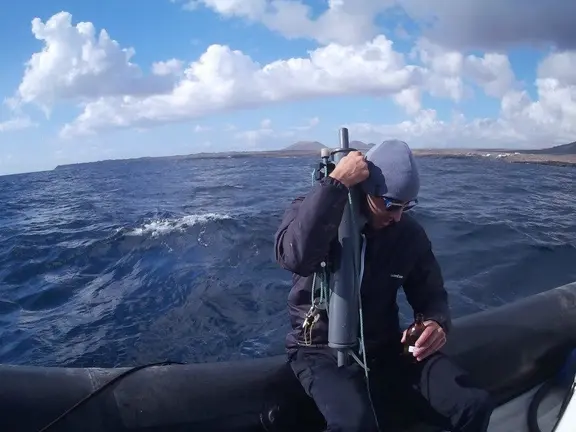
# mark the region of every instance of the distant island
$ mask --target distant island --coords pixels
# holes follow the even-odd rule
[[[468,157],[496,159],[511,163],[531,163],[547,165],[564,166],[576,166],[576,141],[571,143],[542,149],[519,150],[503,149],[420,149],[414,150],[414,154],[421,157],[427,157],[466,158]]]
[[[564,166],[576,166],[576,141],[571,143],[548,148],[529,150],[493,149],[440,148],[422,149],[413,149],[414,155],[420,157],[466,158],[470,157],[498,159],[513,163],[534,163]],[[319,154],[322,148],[328,147],[317,141],[302,141],[291,145],[275,153],[278,154],[288,154],[291,152],[304,152],[312,154]],[[360,141],[352,141],[349,145],[353,148],[363,151],[368,150],[376,144],[370,143],[364,143]]]
[[[413,149],[414,156],[419,157],[464,158],[483,158],[496,159],[511,163],[531,163],[561,166],[576,166],[576,141],[571,143],[547,148],[527,150],[499,149],[438,148],[422,149]],[[329,147],[317,141],[300,141],[279,150],[197,153],[185,155],[134,158],[128,160],[155,160],[159,159],[168,160],[238,158],[261,157],[290,157],[319,156],[322,149]],[[374,143],[365,143],[361,141],[351,141],[349,147],[365,152],[375,145]],[[54,169],[61,169],[66,167],[90,164],[99,162],[82,163],[63,165],[59,165]],[[126,161],[118,159],[112,161]]]

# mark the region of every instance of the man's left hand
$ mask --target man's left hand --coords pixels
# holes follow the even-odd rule
[[[440,349],[446,342],[446,335],[442,327],[435,321],[431,320],[424,321],[425,329],[415,344],[416,348],[413,353],[417,360],[420,361],[431,355]],[[404,331],[401,342],[404,342],[406,337],[406,331]]]

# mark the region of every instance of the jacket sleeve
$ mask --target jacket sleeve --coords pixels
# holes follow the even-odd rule
[[[422,313],[425,320],[431,320],[435,321],[442,326],[446,334],[451,330],[452,325],[448,301],[448,294],[444,286],[444,282],[440,267],[432,250],[431,242],[424,233],[424,242],[425,246],[422,253],[421,252],[412,271],[405,280],[403,287],[407,300],[413,309],[415,313]]]
[[[275,259],[283,268],[301,276],[308,276],[314,272],[321,261],[327,256],[331,242],[336,238],[343,213],[348,197],[348,188],[337,180],[330,177],[326,177],[315,184],[310,193],[305,197],[301,197],[294,200],[284,214],[282,221],[275,235]]]

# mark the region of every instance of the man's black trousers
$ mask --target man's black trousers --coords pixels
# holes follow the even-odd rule
[[[372,404],[368,396],[364,370],[353,360],[350,365],[338,368],[334,350],[327,348],[302,347],[289,355],[291,367],[307,394],[312,397],[326,422],[328,432],[377,431],[377,423],[381,432],[400,430],[403,420],[419,419],[453,432],[486,432],[493,407],[493,403],[488,392],[473,384],[471,377],[454,363],[448,356],[438,352],[420,362],[413,363],[400,354],[400,345],[380,350],[376,355],[371,355],[368,364],[370,368],[369,381]],[[378,420],[376,424],[375,412]]]

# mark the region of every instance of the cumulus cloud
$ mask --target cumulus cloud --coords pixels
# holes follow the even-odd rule
[[[412,55],[416,54],[427,68],[426,81],[426,86],[431,95],[437,97],[446,97],[458,101],[462,99],[464,92],[464,86],[462,78],[462,73],[464,60],[463,55],[459,52],[446,50],[440,46],[434,44],[425,39],[420,39],[412,51]]]
[[[538,67],[538,76],[543,79],[555,79],[563,85],[573,86],[576,85],[576,50],[572,51],[566,52],[557,52],[545,58]]]
[[[197,133],[202,133],[210,131],[212,129],[209,127],[200,125],[196,125],[194,128],[194,132]]]
[[[422,93],[420,88],[416,86],[412,86],[402,90],[395,95],[394,96],[394,100],[399,106],[403,107],[405,111],[409,114],[413,115],[417,113],[421,110],[421,95]]]
[[[37,18],[32,21],[32,33],[45,44],[41,51],[32,55],[14,99],[21,104],[36,104],[47,109],[59,101],[81,102],[82,113],[62,129],[61,134],[66,137],[125,127],[144,127],[199,118],[210,114],[283,102],[346,95],[365,95],[391,98],[414,119],[395,125],[356,125],[359,131],[427,140],[428,145],[491,140],[500,144],[542,140],[539,146],[566,139],[576,133],[575,80],[573,72],[576,61],[575,52],[553,52],[539,64],[536,86],[538,98],[533,101],[516,81],[508,57],[498,52],[470,55],[427,38],[420,38],[409,56],[395,51],[393,44],[385,35],[379,35],[363,40],[373,30],[369,25],[349,33],[342,27],[338,42],[326,35],[328,43],[308,52],[308,56],[278,60],[262,65],[241,51],[223,45],[213,44],[197,59],[191,62],[178,59],[158,60],[146,73],[133,60],[136,51],[122,46],[103,29],[97,33],[92,23],[72,24],[71,15],[63,11],[44,22]],[[314,20],[302,4],[283,0],[198,0],[225,16],[239,16],[262,22],[263,17],[279,24],[290,10],[311,22],[345,15],[355,20],[372,18],[394,2],[331,0],[327,12]],[[425,93],[458,101],[472,94],[474,86],[480,87],[487,95],[501,100],[500,119],[469,120],[458,114],[450,121],[441,120],[435,111],[423,108],[422,97]],[[264,122],[259,129],[236,132],[236,137],[255,144],[281,133]],[[293,128],[288,133],[309,129],[318,123],[311,120],[310,124]]]
[[[259,149],[263,150],[272,146],[277,148],[287,145],[291,141],[305,138],[307,133],[318,125],[320,120],[317,116],[306,120],[304,125],[293,126],[286,129],[278,129],[274,128],[271,119],[263,119],[260,123],[260,128],[238,131],[233,136],[244,149],[249,148],[253,150]]]
[[[557,136],[566,141],[573,141],[576,134],[576,80],[571,69],[576,62],[576,51],[568,52],[552,53],[543,60],[539,66],[536,82],[538,97],[537,101],[531,101],[527,91],[513,91],[504,96],[502,100],[502,114],[519,128],[535,135],[545,133],[549,136]]]
[[[460,113],[448,121],[440,119],[436,111],[430,109],[422,110],[414,119],[395,124],[374,124],[360,123],[350,125],[351,131],[369,140],[384,136],[395,136],[406,140],[416,147],[436,146],[441,147],[497,147],[508,146],[540,148],[573,141],[576,136],[576,80],[570,72],[576,61],[576,52],[562,52],[549,54],[540,64],[536,81],[537,99],[532,100],[527,91],[511,88],[508,84],[509,78],[504,79],[505,74],[499,75],[494,72],[493,65],[504,64],[501,59],[487,56],[485,61],[475,60],[470,63],[474,74],[484,76],[483,80],[486,91],[501,95],[500,117],[496,118],[486,118],[468,119]],[[505,72],[509,68],[501,66]]]
[[[289,131],[276,131],[272,126],[272,121],[269,119],[263,119],[260,123],[260,127],[255,129],[239,131],[232,136],[241,144],[244,149],[249,148],[252,150],[258,150],[262,144],[270,144],[270,141],[275,141],[275,140],[288,137],[293,136],[293,132]]]
[[[320,122],[320,118],[316,116],[307,120],[305,125],[292,127],[291,129],[299,131],[308,131],[316,127]]]
[[[145,75],[137,65],[131,62],[134,52],[132,48],[121,48],[117,42],[111,39],[106,30],[102,30],[97,34],[94,25],[89,22],[81,22],[73,26],[71,14],[65,12],[59,12],[43,23],[39,18],[32,19],[32,32],[36,38],[44,43],[43,51],[33,54],[27,64],[23,79],[18,88],[16,99],[20,102],[26,103],[33,102],[45,108],[60,100],[90,100],[100,97],[114,96],[119,94],[139,96],[154,94],[169,91],[172,87],[173,80],[164,76]]]
[[[482,148],[499,147],[510,145],[524,145],[523,136],[504,120],[483,118],[477,119],[466,119],[462,113],[455,113],[450,120],[441,120],[434,109],[424,109],[415,118],[396,124],[383,124],[355,123],[348,126],[350,130],[356,137],[369,141],[381,141],[383,137],[395,137],[406,141],[414,148],[436,147],[440,148],[457,147],[478,147]]]
[[[241,131],[234,134],[234,138],[242,143],[242,148],[249,148],[253,150],[258,149],[259,145],[264,142],[274,139],[278,135],[276,131],[269,127],[260,127],[262,128]]]
[[[15,131],[25,129],[36,126],[36,124],[29,119],[31,118],[24,116],[18,116],[8,120],[0,121],[0,132],[4,132]]]
[[[422,78],[422,69],[418,66],[405,64],[403,55],[394,51],[390,40],[382,35],[365,44],[344,46],[332,44],[311,51],[308,57],[279,60],[263,65],[259,64],[242,52],[223,45],[211,45],[199,59],[188,66],[169,93],[152,95],[148,97],[125,95],[114,97],[104,94],[86,105],[82,114],[62,131],[65,136],[92,132],[96,130],[184,120],[198,117],[217,112],[246,108],[281,102],[340,95],[359,95],[384,96],[393,95],[408,87],[419,84]]]
[[[459,101],[472,90],[467,91],[466,86],[467,81],[479,86],[490,96],[500,98],[515,86],[515,77],[507,55],[488,52],[481,56],[467,55],[461,52],[449,49],[434,43],[422,37],[416,44],[411,54],[413,58],[417,56],[426,67],[425,80],[425,87],[433,96],[450,98],[455,101]]]
[[[102,29],[98,37],[92,23],[80,23],[73,27],[69,13],[60,13],[49,19],[46,24],[37,19],[33,20],[33,33],[45,42],[45,48],[32,56],[18,92],[22,101],[49,106],[57,100],[84,100],[84,111],[72,122],[64,127],[61,135],[69,137],[79,134],[89,134],[99,130],[127,127],[141,127],[196,118],[213,113],[259,106],[274,103],[340,95],[391,96],[412,115],[419,111],[422,90],[430,91],[432,95],[460,100],[463,93],[462,74],[464,69],[477,72],[469,74],[471,78],[487,85],[494,94],[510,82],[501,77],[509,77],[509,73],[500,74],[509,65],[506,59],[493,61],[487,56],[480,58],[449,51],[423,40],[417,51],[423,65],[407,64],[403,54],[396,52],[391,41],[381,34],[366,43],[345,45],[334,43],[310,51],[307,57],[284,59],[261,65],[242,52],[223,45],[210,45],[200,58],[184,67],[184,61],[173,59],[154,63],[150,74],[146,75],[130,60],[135,51],[123,48]]]
[[[333,43],[350,44],[361,43],[374,38],[380,32],[375,23],[375,18],[395,4],[396,0],[328,0],[326,10],[315,18],[312,8],[301,0],[194,0],[194,4],[206,7],[227,18],[235,17],[261,23],[269,29],[289,38],[301,38],[314,39],[323,44]],[[186,5],[193,3],[188,1]]]
[[[183,68],[183,62],[178,59],[171,59],[167,61],[154,62],[152,66],[152,70],[153,74],[161,76],[172,75],[177,75],[181,73]]]
[[[398,0],[326,0],[327,9],[316,17],[311,6],[299,0],[184,0],[183,9],[195,10],[200,6],[208,8],[227,18],[241,18],[253,23],[261,23],[271,30],[291,39],[296,38],[314,39],[323,44],[334,42],[344,44],[363,43],[379,34],[379,30],[374,19],[395,4]]]

